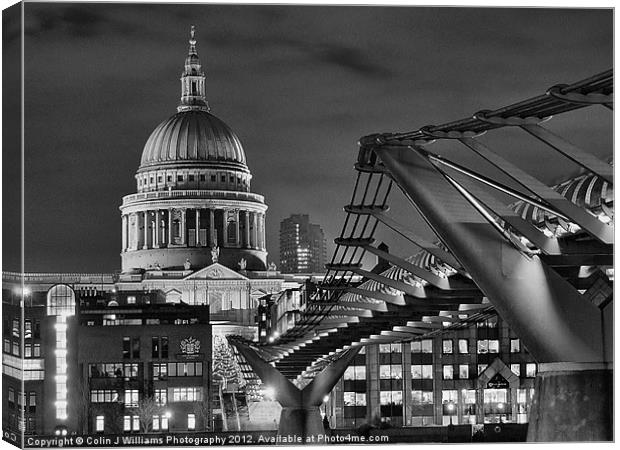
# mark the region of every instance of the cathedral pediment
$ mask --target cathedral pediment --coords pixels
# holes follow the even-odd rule
[[[248,280],[248,278],[233,270],[218,263],[214,263],[210,265],[191,274],[184,278],[184,280],[196,280],[215,279],[238,280]]]

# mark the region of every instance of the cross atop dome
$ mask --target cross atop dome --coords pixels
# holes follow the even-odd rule
[[[181,101],[177,109],[179,111],[197,110],[208,111],[210,110],[206,97],[205,81],[206,77],[201,67],[201,63],[196,50],[195,26],[193,24],[190,29],[190,34],[188,55],[185,60],[184,71],[181,77],[182,88],[181,97]]]
[[[195,43],[196,45],[195,32],[195,27],[196,26],[192,25],[190,31],[190,38],[189,43],[190,45],[189,50],[189,54],[196,54]]]

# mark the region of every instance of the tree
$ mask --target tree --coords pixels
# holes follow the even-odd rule
[[[131,414],[139,417],[140,427],[140,431],[144,433],[148,432],[152,428],[153,417],[162,414],[164,409],[153,397],[146,397],[138,401],[137,405],[129,410]]]
[[[236,385],[237,389],[245,385],[245,381],[234,353],[227,340],[224,336],[216,335],[213,338],[213,379],[219,381],[225,390],[229,383]]]

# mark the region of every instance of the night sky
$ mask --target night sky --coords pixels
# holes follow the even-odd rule
[[[252,191],[264,195],[269,208],[267,215],[268,260],[278,263],[279,222],[292,213],[306,213],[324,229],[329,243],[339,234],[344,216],[341,208],[350,201],[358,139],[365,134],[388,131],[404,131],[463,118],[481,109],[493,109],[539,94],[554,84],[574,82],[612,67],[612,10],[580,10],[378,7],[169,5],[26,3],[25,30],[25,271],[64,272],[111,272],[120,269],[121,224],[119,208],[122,196],[136,192],[135,174],[145,142],[154,127],[174,113],[180,97],[180,76],[186,52],[190,24],[196,25],[199,55],[207,76],[207,97],[213,113],[230,125],[242,141],[253,178]],[[4,270],[18,270],[18,254],[6,231],[11,226],[4,212]],[[565,169],[525,159],[547,182],[561,176]],[[592,151],[602,156],[611,154],[611,137],[588,142]],[[593,125],[609,125],[610,113]],[[5,211],[14,206],[4,198]],[[5,145],[4,152],[19,152]]]

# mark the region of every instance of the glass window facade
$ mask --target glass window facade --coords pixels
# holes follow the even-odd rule
[[[537,372],[537,367],[535,363],[527,363],[526,366],[526,377],[531,378],[535,377]]]
[[[423,365],[412,365],[411,367],[412,379],[433,379],[433,368],[432,364],[425,364]]]

